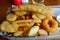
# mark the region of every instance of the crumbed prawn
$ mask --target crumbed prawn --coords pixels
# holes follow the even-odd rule
[[[48,32],[55,32],[57,30],[58,26],[57,20],[56,22],[55,20],[48,18],[44,18],[46,19],[43,19],[42,25],[43,29],[44,29]]]

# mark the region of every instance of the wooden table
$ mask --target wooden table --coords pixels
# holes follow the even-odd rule
[[[48,6],[58,5],[58,0],[45,0],[44,4]]]
[[[9,6],[11,6],[11,2],[8,0],[0,0],[0,24],[2,22],[5,17],[6,11]],[[53,5],[58,5],[58,4],[57,0],[45,0],[44,4],[48,6]]]

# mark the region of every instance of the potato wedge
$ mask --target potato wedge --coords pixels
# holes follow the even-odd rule
[[[35,36],[35,35],[38,31],[39,30],[39,26],[34,26],[29,30],[28,35],[29,36]]]

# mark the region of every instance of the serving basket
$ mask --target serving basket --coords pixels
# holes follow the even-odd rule
[[[17,37],[11,36],[7,36],[5,32],[0,32],[0,35],[4,37],[9,39],[10,40],[60,40],[60,35],[56,34],[58,35],[46,36],[35,36],[27,37],[29,36],[25,37]],[[54,9],[55,13],[55,15],[58,15],[56,16],[60,15],[60,6],[48,6],[51,7]],[[11,8],[10,6],[7,10],[6,14],[8,14],[12,11],[10,10]],[[12,9],[14,6],[15,5],[12,5]]]

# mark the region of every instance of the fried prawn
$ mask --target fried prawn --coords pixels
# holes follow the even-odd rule
[[[58,23],[54,20],[53,19],[45,18],[42,23],[42,27],[48,32],[55,32],[56,31],[58,27]]]

